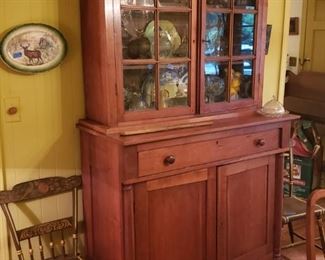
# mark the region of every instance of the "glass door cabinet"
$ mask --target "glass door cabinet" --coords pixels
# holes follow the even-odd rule
[[[222,111],[230,109],[243,108],[251,105],[255,103],[258,97],[256,77],[256,69],[258,64],[257,57],[258,52],[257,47],[257,40],[259,20],[259,7],[255,0],[208,0],[202,4],[202,26],[201,67],[201,100],[201,111],[206,112]]]
[[[119,88],[123,93],[124,99],[120,101],[120,110],[128,118],[154,117],[171,113],[175,115],[194,113],[195,109],[196,63],[196,27],[197,19],[196,12],[197,8],[196,1],[186,0],[173,1],[169,0],[122,0],[120,9],[121,41],[121,66],[123,70]]]
[[[118,87],[119,95],[119,114],[122,121],[201,113],[225,112],[235,109],[246,108],[257,104],[259,99],[258,84],[256,74],[259,61],[257,43],[262,16],[259,11],[262,6],[255,0],[206,0],[201,2],[194,0],[120,0],[119,20],[115,27],[118,36],[115,40],[118,47],[117,55],[121,57],[116,64],[121,70]]]
[[[292,115],[284,115],[278,118],[261,116],[256,111],[261,105],[266,29],[267,0],[80,0],[86,118],[80,120],[83,191],[83,199],[87,244],[87,259],[106,260],[185,260],[281,259],[280,245],[281,225],[283,153],[288,151],[291,123],[296,117]]]

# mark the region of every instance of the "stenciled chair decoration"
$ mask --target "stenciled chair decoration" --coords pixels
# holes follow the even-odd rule
[[[32,239],[36,241],[39,249],[40,259],[58,259],[67,260],[82,259],[79,254],[78,249],[78,188],[80,188],[82,184],[81,176],[72,176],[67,178],[63,177],[51,177],[33,180],[17,184],[10,190],[0,191],[0,204],[1,208],[4,213],[9,229],[19,260],[25,260],[22,250],[21,242],[27,240],[29,251],[28,253],[31,260],[35,259]],[[17,203],[30,201],[64,193],[68,192],[72,193],[73,212],[72,216],[38,224],[25,228],[17,230],[10,209],[8,205],[12,203]],[[66,239],[65,234],[72,231],[73,251],[68,255],[67,250]],[[52,238],[59,236],[59,250],[55,250],[57,245],[55,239]],[[49,248],[50,258],[45,256],[45,247]]]
[[[283,249],[295,246],[302,244],[306,242],[306,237],[294,231],[293,222],[301,219],[305,220],[307,212],[307,201],[301,198],[299,198],[293,195],[293,184],[294,186],[293,177],[293,155],[292,142],[290,145],[289,154],[284,155],[289,157],[289,168],[287,171],[289,182],[289,190],[288,195],[283,197],[282,221],[282,225],[288,225],[288,229],[291,243],[290,243],[281,247]],[[313,208],[316,219],[320,237],[320,241],[322,246],[314,245],[322,250],[325,257],[325,236],[324,234],[322,217],[325,212],[325,208],[317,204],[315,204]],[[300,238],[300,241],[295,241],[294,237]]]

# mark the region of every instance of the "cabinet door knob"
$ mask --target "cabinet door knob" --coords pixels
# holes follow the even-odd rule
[[[255,141],[255,145],[259,147],[261,147],[265,145],[266,143],[265,139],[258,139]]]
[[[166,165],[170,165],[174,164],[176,160],[175,156],[171,155],[167,156],[164,160],[164,164]]]

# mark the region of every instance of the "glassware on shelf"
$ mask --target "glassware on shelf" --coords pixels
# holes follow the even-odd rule
[[[174,55],[174,57],[189,57],[189,47],[188,36],[183,34],[182,33],[183,37],[182,35],[181,39],[182,37],[181,44],[177,50],[173,53]]]
[[[188,106],[188,64],[168,64],[166,65],[162,65],[160,69],[160,107],[163,108],[181,106]]]
[[[138,6],[154,6],[154,0],[121,0],[121,5],[125,5]]]
[[[229,8],[230,6],[230,0],[207,0],[207,4],[209,7],[220,8]]]
[[[122,24],[122,34],[123,56],[124,59],[149,59],[154,57],[154,49],[151,48],[151,43],[149,39],[144,35],[147,24],[154,20],[154,12],[152,11],[125,10],[122,10],[121,18]]]
[[[253,97],[252,96],[252,91],[253,69],[253,61],[251,60],[243,60],[241,61],[237,61],[233,62],[232,69],[230,88],[230,98],[232,101],[235,100],[249,98]]]
[[[251,10],[254,10],[256,7],[256,0],[235,0],[235,8]]]
[[[126,111],[142,110],[147,109],[151,109],[155,108],[155,83],[154,78],[155,70],[153,65],[132,65],[128,66],[124,66],[123,74],[124,86],[124,107]]]
[[[212,12],[208,12],[206,22],[205,44],[205,56],[226,56],[228,53],[228,40],[229,36],[228,32],[229,20],[229,14],[216,13]]]
[[[151,45],[149,40],[145,37],[140,37],[130,41],[127,46],[127,56],[132,59],[148,59],[152,57],[151,52]]]
[[[273,96],[273,98],[269,101],[261,108],[258,110],[256,111],[260,114],[267,117],[280,117],[289,113],[279,101],[277,101],[275,96]]]
[[[170,21],[166,20],[161,20],[160,23],[159,33],[160,45],[160,56],[165,57],[169,57],[180,47],[181,43],[181,39],[176,29],[172,23]],[[149,39],[151,46],[151,53],[153,53],[155,48],[155,40],[154,29],[155,31],[154,21],[151,21],[146,27],[144,34],[145,37]]]
[[[208,62],[206,63],[205,64],[205,103],[214,103],[221,102],[225,101],[226,95],[227,76],[228,62]]]
[[[233,54],[236,55],[253,55],[254,53],[254,40],[255,34],[254,36],[255,28],[255,15],[253,14],[235,14],[234,17],[234,23],[233,46]]]
[[[166,20],[170,21],[175,29],[175,31],[173,30],[164,30],[167,32],[171,32],[169,34],[173,41],[172,47],[173,49],[171,57],[189,57],[189,28],[190,18],[188,13],[175,12],[161,12],[159,16],[160,21],[159,22]]]
[[[189,1],[187,0],[159,0],[159,6],[171,6],[184,7],[188,7],[189,5]]]
[[[231,73],[230,90],[230,100],[238,100],[239,98],[239,92],[242,81],[242,74],[239,72],[232,69]]]
[[[151,108],[153,108],[155,105],[155,81],[152,74],[150,72],[145,78],[142,84],[141,89],[142,100],[145,102],[145,106]]]

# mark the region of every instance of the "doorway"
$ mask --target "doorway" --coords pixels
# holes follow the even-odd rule
[[[308,71],[325,72],[325,11],[325,0],[303,0],[302,26],[302,36],[300,56],[300,69],[304,71]]]

